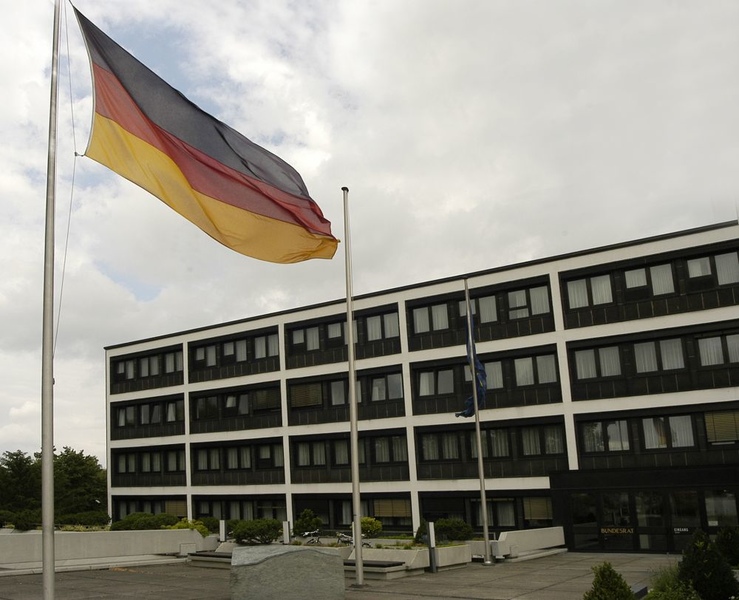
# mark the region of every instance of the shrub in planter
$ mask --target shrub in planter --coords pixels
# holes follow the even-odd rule
[[[426,520],[422,519],[418,528],[415,533],[414,542],[417,544],[426,544],[428,540],[427,541],[428,531],[428,525]]]
[[[18,531],[27,531],[35,529],[41,524],[41,516],[39,511],[31,510],[25,510],[15,514],[13,522],[14,528]]]
[[[448,519],[442,518],[435,521],[435,533],[437,540],[459,541],[470,540],[473,536],[473,528],[463,520],[454,518]]]
[[[65,525],[89,527],[105,527],[110,521],[110,516],[104,511],[89,511],[87,512],[63,515],[60,516],[55,519],[58,525]]]
[[[258,519],[237,522],[233,528],[232,534],[237,543],[246,545],[269,544],[278,539],[282,533],[282,523],[275,519]]]
[[[177,523],[166,528],[175,530],[180,529],[189,529],[198,531],[203,537],[207,537],[211,533],[201,520],[194,520],[182,519]]]
[[[174,525],[178,523],[180,519],[174,515],[166,513],[160,513],[155,515],[150,513],[131,513],[121,520],[114,522],[111,526],[111,530],[151,530],[160,529]]]
[[[650,583],[649,592],[644,600],[701,600],[696,591],[688,584],[679,579],[677,565],[673,565],[662,569],[654,575]]]
[[[381,521],[375,518],[371,517],[362,517],[360,521],[362,535],[368,538],[373,538],[378,536],[382,531],[382,525]]]
[[[688,547],[684,550],[682,559],[678,565],[678,575],[681,581],[692,586],[698,594],[702,600],[727,600],[735,596],[739,596],[739,582],[735,578],[730,565],[705,532],[698,530],[694,535]]]
[[[592,568],[594,575],[594,580],[591,589],[583,595],[583,600],[635,600],[635,596],[626,582],[623,578],[612,566],[609,562],[605,562]]]
[[[220,521],[215,517],[201,517],[199,520],[207,529],[211,533],[219,533],[220,529]]]
[[[316,516],[314,512],[310,509],[306,509],[301,512],[299,516],[295,521],[293,528],[293,533],[298,536],[307,532],[311,532],[320,529],[323,524],[321,518]]]
[[[732,567],[739,567],[739,528],[735,527],[731,528],[727,527],[719,529],[715,542],[717,548],[726,559]]]
[[[6,510],[0,510],[0,527],[4,527],[8,525],[13,523],[14,518],[15,514],[13,512]]]

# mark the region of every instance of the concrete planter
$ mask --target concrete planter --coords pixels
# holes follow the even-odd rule
[[[462,567],[470,563],[472,559],[472,547],[468,544],[460,544],[462,545],[436,547],[436,562],[438,570]]]

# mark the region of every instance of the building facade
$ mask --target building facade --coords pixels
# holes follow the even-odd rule
[[[466,354],[465,278],[470,291],[477,354],[486,368],[488,387],[480,419],[488,520],[491,533],[562,524],[570,550],[679,552],[694,530],[736,525],[739,490],[739,224],[732,222],[360,296],[353,301],[362,514],[381,519],[385,531],[414,532],[423,518],[459,517],[481,532],[482,512],[474,419],[455,418],[473,389]],[[321,517],[327,529],[349,529],[352,517],[345,301],[341,300],[106,348],[109,503],[114,520],[139,511],[225,519],[274,518],[292,521],[307,507]]]

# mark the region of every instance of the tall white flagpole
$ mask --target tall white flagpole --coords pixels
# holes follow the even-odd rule
[[[477,453],[478,471],[480,483],[480,495],[482,522],[484,541],[484,565],[492,565],[488,525],[487,503],[486,496],[484,466],[479,414],[479,404],[477,380],[477,371],[475,361],[476,352],[474,342],[474,336],[471,304],[467,279],[464,279],[468,337],[468,359],[470,371],[472,378]]]
[[[346,286],[346,299],[347,315],[346,328],[350,422],[350,442],[352,493],[353,533],[356,580],[354,586],[364,586],[364,578],[362,551],[360,482],[359,469],[358,424],[358,408],[356,394],[356,380],[353,315],[352,265],[348,202],[348,187],[342,187],[343,197],[344,223],[344,235]]]
[[[55,595],[54,480],[53,460],[54,456],[53,381],[53,311],[54,285],[54,242],[57,123],[59,47],[60,27],[60,0],[55,0],[54,6],[53,45],[52,55],[47,173],[43,301],[42,334],[42,562],[43,596],[45,600],[53,600]]]

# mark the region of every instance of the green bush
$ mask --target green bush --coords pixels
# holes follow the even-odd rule
[[[201,517],[199,520],[207,529],[211,533],[219,533],[220,529],[220,521],[215,517]]]
[[[269,544],[278,539],[282,533],[282,523],[275,519],[258,519],[237,522],[233,528],[232,534],[237,543],[246,545]]]
[[[189,529],[198,531],[202,537],[206,537],[211,533],[201,520],[194,520],[182,519],[175,524],[167,527],[167,529],[171,529],[175,530],[180,529]]]
[[[15,515],[12,511],[6,510],[0,510],[0,527],[4,527],[8,525],[13,523]]]
[[[423,544],[427,543],[428,527],[427,521],[424,519],[422,519],[414,537],[414,542],[417,544]]]
[[[111,530],[155,530],[173,526],[181,520],[174,515],[166,513],[160,513],[155,515],[150,513],[131,513],[121,520],[114,522],[111,526]]]
[[[307,532],[311,532],[322,528],[323,523],[319,516],[318,518],[311,509],[306,509],[301,512],[299,516],[295,521],[293,528],[294,535],[299,536]]]
[[[62,515],[55,519],[58,525],[69,526],[98,527],[105,527],[110,521],[110,516],[104,511],[91,511],[81,513]]]
[[[382,531],[382,522],[376,518],[370,517],[361,517],[360,522],[361,529],[362,535],[368,538],[373,538],[378,536]]]
[[[688,547],[684,550],[682,559],[678,565],[678,575],[681,581],[693,587],[702,600],[727,600],[735,596],[739,596],[739,583],[735,578],[730,565],[705,532],[698,530],[694,535]]]
[[[435,536],[438,541],[464,541],[473,538],[473,528],[463,520],[456,518],[442,518],[435,521]]]
[[[594,580],[591,589],[583,595],[583,600],[635,600],[635,596],[626,582],[620,574],[616,572],[609,562],[606,562],[592,567],[594,574]]]
[[[729,563],[732,567],[739,567],[739,528],[735,527],[729,528],[727,527],[719,529],[715,541],[717,548]]]
[[[679,579],[677,564],[662,569],[655,574],[650,582],[649,592],[644,600],[701,600],[696,591],[688,584]]]
[[[36,510],[24,510],[15,514],[13,522],[14,528],[18,531],[27,531],[35,529],[40,526],[42,521],[40,511]]]

